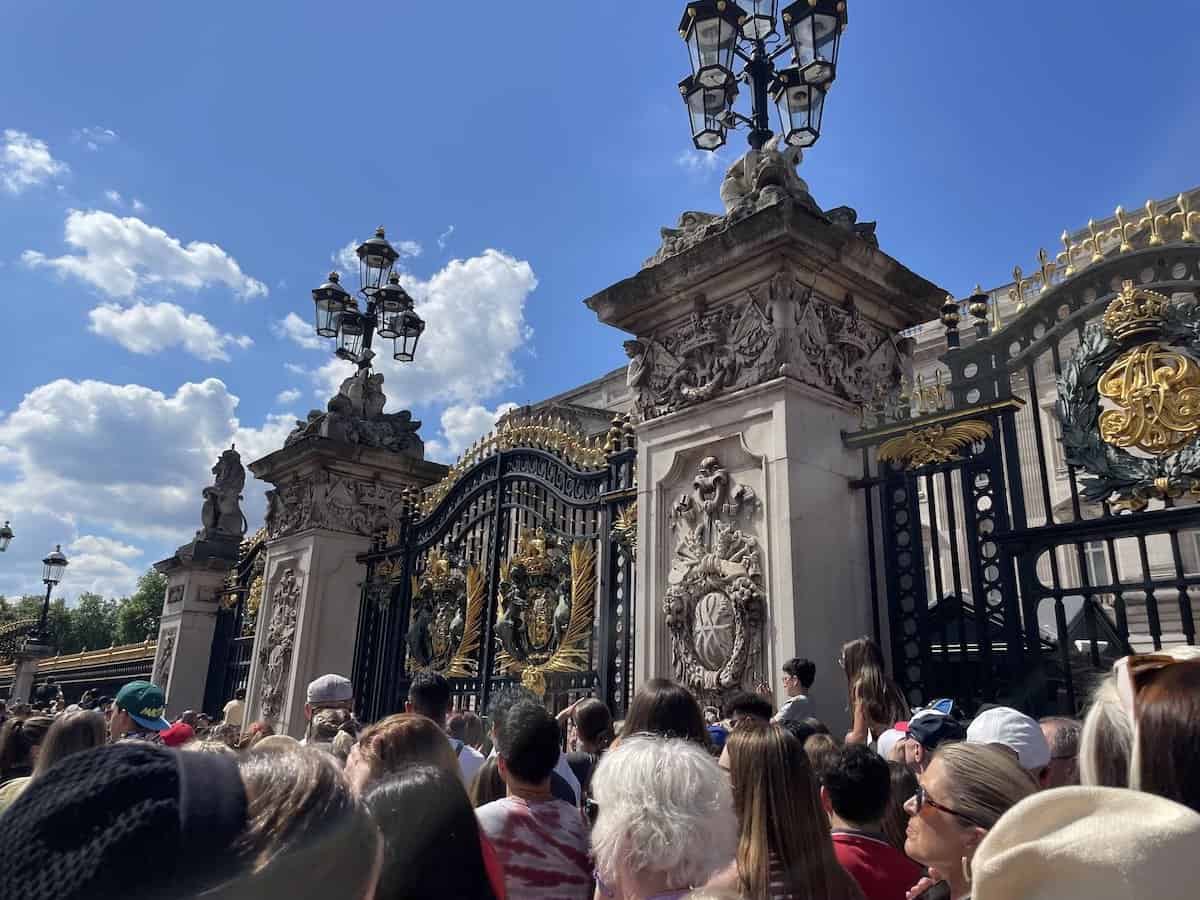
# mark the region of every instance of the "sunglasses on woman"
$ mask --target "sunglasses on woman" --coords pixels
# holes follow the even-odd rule
[[[970,816],[933,800],[927,793],[923,786],[919,786],[911,799],[915,815],[919,815],[923,807],[928,806],[954,816],[975,826],[986,829],[990,827]]]

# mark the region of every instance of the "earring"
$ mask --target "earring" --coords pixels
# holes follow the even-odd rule
[[[972,874],[971,857],[962,857],[961,860],[962,873],[966,883],[970,885],[972,881]]]

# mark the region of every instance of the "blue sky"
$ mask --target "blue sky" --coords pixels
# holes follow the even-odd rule
[[[744,145],[740,134],[715,159],[692,152],[676,84],[688,67],[676,30],[683,3],[534,3],[388,4],[357,8],[316,3],[100,4],[69,2],[9,6],[0,50],[0,302],[7,334],[0,391],[0,513],[19,535],[0,562],[0,592],[38,591],[39,559],[57,541],[73,559],[63,590],[119,593],[199,526],[200,489],[218,450],[234,439],[250,458],[278,446],[293,420],[323,402],[343,372],[309,333],[311,290],[350,243],[382,223],[409,252],[402,265],[430,325],[418,364],[386,371],[393,404],[414,408],[433,456],[447,458],[487,427],[502,403],[536,401],[621,365],[620,334],[598,324],[581,299],[636,271],[683,209],[718,210],[720,174]],[[904,3],[851,0],[837,83],[827,103],[823,135],[800,169],[821,206],[851,205],[878,227],[882,249],[954,293],[1004,281],[1066,227],[1196,185],[1200,118],[1192,65],[1200,45],[1194,7],[1182,2]],[[249,492],[248,515],[260,519],[261,492]]]

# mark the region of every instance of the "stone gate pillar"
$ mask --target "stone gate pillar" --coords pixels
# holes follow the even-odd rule
[[[896,390],[909,362],[899,330],[934,317],[946,293],[879,250],[873,223],[860,224],[851,208],[821,211],[794,170],[798,153],[767,149],[739,160],[724,184],[725,216],[685,212],[677,229],[663,229],[663,246],[640,272],[585,301],[601,320],[630,333],[628,381],[638,406],[638,531],[635,681],[657,676],[675,677],[714,704],[730,691],[767,682],[782,701],[780,665],[794,655],[815,661],[814,713],[835,728],[847,725],[845,683],[836,661],[842,641],[872,632],[864,506],[849,484],[863,473],[859,456],[843,447],[841,433],[857,426],[859,404]]]
[[[363,570],[355,558],[371,546],[372,536],[383,536],[399,522],[403,491],[433,483],[444,477],[446,466],[423,460],[423,445],[409,413],[383,414],[382,377],[367,369],[348,379],[325,413],[313,412],[286,441],[285,447],[250,464],[253,474],[275,486],[268,494],[263,594],[257,617],[247,696],[246,722],[264,718],[275,722],[279,730],[300,738],[304,730],[305,687],[315,677],[329,672],[351,676]]]
[[[161,616],[151,680],[162,688],[166,696],[168,717],[173,717],[188,709],[201,710],[203,705],[221,588],[230,568],[237,560],[241,540],[246,530],[246,521],[240,507],[245,480],[245,470],[235,446],[222,453],[213,469],[214,484],[203,489],[202,526],[193,540],[182,546],[170,557],[154,564],[155,569],[168,577],[167,589]]]

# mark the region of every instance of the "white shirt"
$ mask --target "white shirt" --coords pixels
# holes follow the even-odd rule
[[[787,720],[793,720],[798,721],[806,718],[809,713],[809,703],[807,695],[799,694],[788,698],[782,703],[779,710],[771,721],[777,723]]]
[[[461,775],[465,785],[469,788],[479,770],[485,761],[485,757],[478,751],[464,743],[457,754],[461,770]]]
[[[223,707],[224,722],[236,725],[240,729],[243,725],[245,703],[235,699],[230,701]]]

